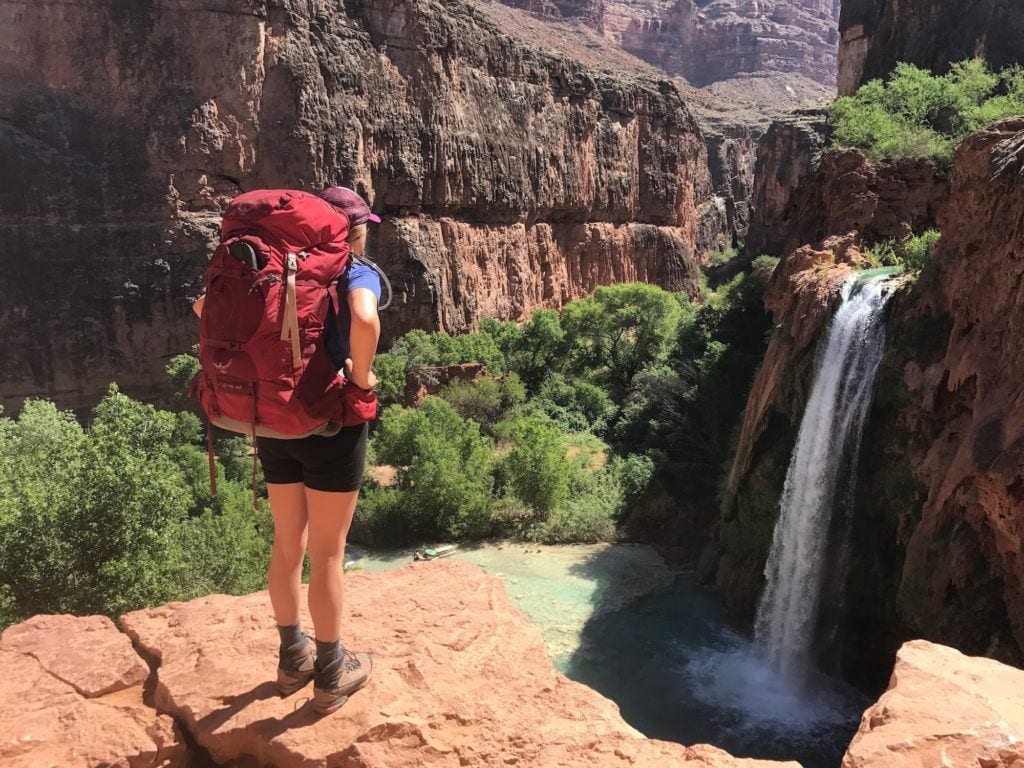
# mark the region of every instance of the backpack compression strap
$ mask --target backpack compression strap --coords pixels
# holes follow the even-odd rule
[[[297,368],[301,363],[301,352],[297,314],[296,289],[297,255],[293,253],[288,253],[286,271],[286,293],[284,313],[282,321],[281,340],[290,340],[293,360],[293,366]]]

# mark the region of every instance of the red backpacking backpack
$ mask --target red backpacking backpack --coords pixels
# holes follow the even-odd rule
[[[223,216],[221,240],[205,273],[207,290],[200,323],[200,371],[197,382],[199,400],[212,425],[254,437],[299,438],[315,434],[330,435],[344,427],[373,419],[376,414],[376,395],[347,383],[331,361],[323,339],[330,301],[338,317],[341,309],[335,284],[349,262],[348,221],[344,214],[314,194],[289,190],[258,190],[239,195],[229,204]]]

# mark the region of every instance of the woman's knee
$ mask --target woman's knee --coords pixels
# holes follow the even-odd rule
[[[275,538],[272,550],[272,561],[288,568],[297,568],[301,567],[305,554],[305,542],[301,541],[283,541]]]

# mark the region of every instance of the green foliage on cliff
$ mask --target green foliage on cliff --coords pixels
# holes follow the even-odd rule
[[[1017,66],[993,74],[982,59],[974,59],[955,63],[947,75],[938,76],[910,64],[900,63],[886,81],[873,80],[862,86],[855,95],[837,99],[830,108],[829,121],[831,125],[833,146],[858,148],[874,159],[913,157],[933,157],[947,164],[951,160],[957,144],[970,133],[983,129],[1001,118],[1024,113],[1024,68]]]
[[[907,272],[919,272],[932,264],[932,252],[940,237],[938,230],[930,229],[919,234],[914,235],[903,241],[888,240],[877,243],[865,249],[864,256],[869,265],[874,268],[887,267],[897,267]]]
[[[0,609],[9,619],[44,612],[99,613],[112,614],[162,602],[221,591],[244,593],[263,586],[271,528],[265,504],[254,516],[246,469],[242,477],[220,471],[220,495],[211,498],[199,419],[188,413],[169,413],[129,399],[114,387],[93,412],[89,427],[81,426],[72,415],[45,401],[28,401],[16,420],[0,416],[0,582],[8,586],[0,597]]]

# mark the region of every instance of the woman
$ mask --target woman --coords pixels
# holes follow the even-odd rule
[[[340,638],[343,597],[343,566],[346,538],[352,521],[363,473],[369,424],[363,423],[328,437],[316,435],[299,439],[257,438],[257,451],[264,472],[274,525],[274,539],[267,582],[280,637],[278,684],[281,695],[289,695],[314,680],[314,708],[324,715],[342,707],[349,696],[367,684],[373,669],[370,653],[350,653]],[[326,346],[336,367],[356,386],[371,390],[378,384],[372,368],[380,331],[377,309],[381,291],[380,280],[373,269],[352,259],[338,283],[340,319],[331,310],[325,324]],[[359,257],[365,250],[368,223],[381,221],[355,191],[341,187],[328,187],[319,196],[348,216],[350,253]],[[303,559],[308,548],[310,563],[308,606],[313,623],[315,643],[300,626],[299,607]],[[202,311],[202,298],[194,304],[198,315]]]

